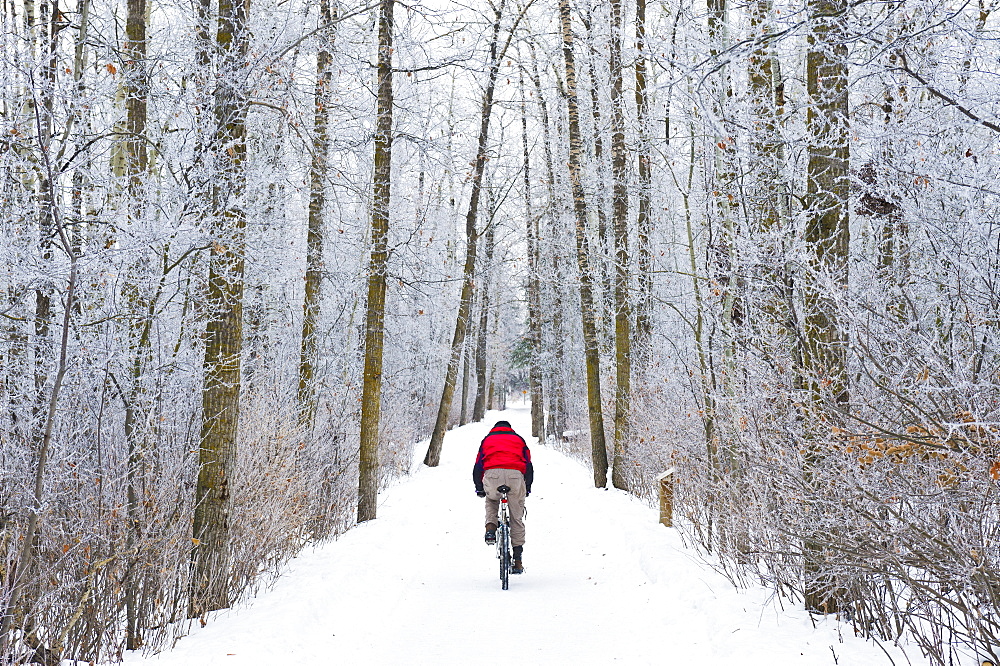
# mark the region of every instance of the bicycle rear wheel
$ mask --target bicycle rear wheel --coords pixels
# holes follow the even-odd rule
[[[498,544],[500,564],[500,578],[502,586],[502,590],[507,590],[508,586],[509,574],[511,562],[511,553],[509,533],[509,528],[506,524],[501,524],[498,529]]]

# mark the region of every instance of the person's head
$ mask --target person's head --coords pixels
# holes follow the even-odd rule
[[[505,420],[501,420],[501,421],[496,422],[493,428],[506,428],[511,429],[512,427],[510,423]]]

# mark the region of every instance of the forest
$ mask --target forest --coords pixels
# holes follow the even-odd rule
[[[763,584],[791,603],[843,619],[872,641],[914,643],[931,664],[950,664],[959,652],[1000,655],[1000,53],[1000,18],[995,0],[694,0],[478,0],[471,3],[313,0],[0,0],[0,563],[0,659],[7,663],[120,660],[127,651],[164,649],[199,621],[247,596],[300,549],[377,518],[378,493],[417,456],[437,466],[445,432],[511,400],[531,402],[532,436],[587,463],[597,487],[616,487],[653,503],[657,475],[674,469],[676,529],[738,585]]]

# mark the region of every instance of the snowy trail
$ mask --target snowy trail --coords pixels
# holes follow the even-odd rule
[[[739,591],[683,549],[674,531],[656,524],[657,513],[622,492],[595,490],[589,470],[577,463],[528,439],[537,473],[532,495],[527,501],[525,575],[511,577],[510,590],[501,592],[495,550],[483,544],[483,502],[472,493],[471,468],[479,442],[495,419],[506,418],[522,434],[531,431],[526,408],[488,413],[486,422],[455,429],[446,436],[441,465],[433,469],[421,467],[380,496],[378,519],[351,530],[336,541],[302,553],[269,591],[213,618],[159,657],[127,656],[126,664],[272,666],[309,663],[358,665],[504,663],[518,664],[696,664],[700,666],[871,665],[890,664],[882,649],[853,636],[849,627],[826,620],[814,628],[803,609],[781,609],[764,589]],[[889,648],[896,665],[909,663],[900,650]]]

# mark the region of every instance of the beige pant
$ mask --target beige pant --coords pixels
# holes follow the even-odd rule
[[[518,470],[496,468],[485,470],[482,485],[487,494],[485,502],[486,518],[487,523],[498,524],[498,514],[500,502],[500,496],[496,489],[499,485],[507,485],[511,489],[508,493],[508,506],[510,515],[511,535],[511,542],[513,546],[522,546],[525,541],[525,529],[523,520],[526,491],[523,474]]]

